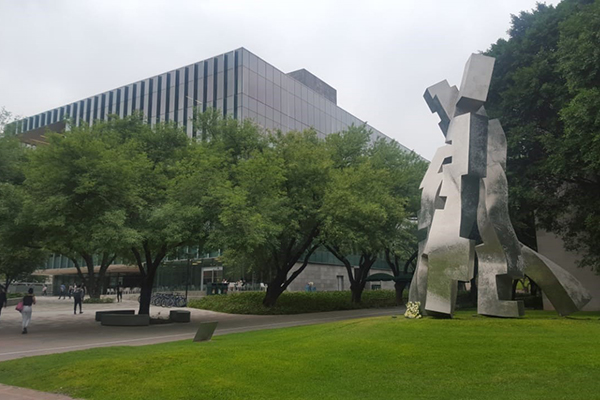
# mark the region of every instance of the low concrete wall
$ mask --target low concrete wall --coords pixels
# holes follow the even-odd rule
[[[21,298],[10,298],[12,299],[7,299],[7,307],[14,306],[15,306],[23,299]]]
[[[101,319],[101,325],[106,326],[147,326],[150,324],[150,320],[149,315],[134,315],[112,314],[102,314]]]
[[[191,313],[190,311],[182,310],[171,310],[169,316],[170,320],[173,322],[179,322],[186,323],[191,321]]]
[[[96,321],[100,321],[102,320],[102,316],[106,314],[112,314],[129,315],[133,315],[135,314],[135,310],[109,310],[105,311],[97,311],[95,314],[95,319]]]

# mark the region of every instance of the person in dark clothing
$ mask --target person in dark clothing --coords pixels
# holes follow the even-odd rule
[[[4,290],[4,288],[0,287],[0,315],[3,307],[7,307],[7,295]]]
[[[82,312],[82,290],[80,286],[76,286],[73,293],[74,303],[74,314],[77,314],[76,309],[77,311],[77,305],[79,305],[80,315]]]
[[[117,302],[123,301],[122,300],[122,289],[120,285],[121,284],[118,284],[116,290],[116,294]]]
[[[23,306],[21,313],[22,313],[22,322],[23,334],[27,334],[27,328],[31,320],[32,312],[32,305],[36,303],[36,299],[33,293],[33,288],[30,288],[27,295],[24,296],[22,300]]]

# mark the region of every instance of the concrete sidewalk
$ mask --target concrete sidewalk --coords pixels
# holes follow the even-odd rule
[[[21,315],[11,307],[3,309],[0,318],[0,361],[30,356],[65,352],[90,348],[123,345],[142,345],[188,339],[193,338],[200,322],[213,321],[220,322],[214,335],[220,335],[254,330],[278,328],[323,323],[356,318],[391,315],[396,315],[404,312],[404,308],[356,310],[306,314],[273,316],[241,315],[226,314],[194,309],[186,309],[192,312],[192,323],[154,325],[143,327],[121,327],[101,326],[95,319],[95,312],[101,310],[124,309],[137,309],[138,301],[126,300],[122,303],[104,304],[84,304],[83,314],[73,315],[73,302],[68,300],[59,300],[55,297],[37,297],[38,304],[34,306],[31,323],[28,329],[29,334],[21,334]],[[158,307],[151,307],[151,316],[167,318],[170,309]]]
[[[11,386],[4,385],[0,384],[0,399],[5,400],[74,400],[70,397],[49,393]]]

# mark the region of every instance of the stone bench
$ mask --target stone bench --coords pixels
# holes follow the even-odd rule
[[[101,325],[106,326],[147,326],[150,324],[150,320],[149,315],[142,315],[120,314],[102,314],[101,319]]]
[[[102,315],[107,314],[122,314],[131,315],[135,314],[135,310],[109,310],[107,311],[97,311],[95,315],[95,321],[96,321],[100,322],[102,318]]]
[[[174,322],[190,322],[191,318],[191,313],[190,311],[180,310],[171,310],[169,316],[170,320]]]

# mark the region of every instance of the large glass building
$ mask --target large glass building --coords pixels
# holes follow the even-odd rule
[[[148,78],[34,115],[17,122],[17,130],[24,142],[34,145],[44,140],[44,132],[68,130],[66,120],[77,126],[107,119],[112,113],[124,117],[140,110],[150,125],[160,121],[172,121],[184,126],[190,137],[196,136],[190,120],[195,107],[204,110],[211,108],[222,110],[223,115],[241,119],[250,118],[266,129],[284,132],[314,128],[321,137],[340,131],[353,124],[360,125],[363,121],[337,106],[337,91],[332,87],[305,69],[284,73],[242,47],[221,55]],[[215,255],[193,256],[193,271],[187,271],[192,263],[188,255],[168,259],[156,280],[158,287],[171,288],[181,287],[183,280],[204,291],[205,284],[222,279],[222,267],[213,263]],[[318,251],[312,257],[312,263],[290,287],[291,290],[303,290],[306,281],[310,281],[323,290],[336,290],[349,289],[344,283],[346,270],[330,253]],[[62,283],[72,283],[77,279],[75,267],[65,256],[53,255],[39,274],[54,276],[54,289]],[[127,286],[135,286],[137,268],[115,263],[108,270],[110,281],[105,286],[111,286],[118,282]],[[371,126],[372,140],[387,137]],[[374,269],[387,269],[385,263],[379,260]]]
[[[64,120],[69,117],[76,126],[86,123],[93,124],[95,120],[107,119],[110,114],[116,114],[122,117],[130,115],[136,110],[142,111],[149,124],[154,124],[159,121],[173,121],[185,127],[189,136],[195,136],[190,119],[195,107],[204,110],[210,107],[222,110],[224,115],[240,119],[250,118],[266,129],[283,131],[302,130],[312,127],[323,137],[327,134],[340,131],[352,124],[361,125],[363,121],[337,106],[337,93],[335,89],[305,69],[284,73],[244,48],[239,49],[99,94],[23,119],[17,123],[17,133],[26,133],[34,131],[41,135],[46,129],[57,130],[64,128]],[[373,140],[386,136],[371,126]],[[35,134],[24,134],[25,140],[29,137],[35,138]]]

